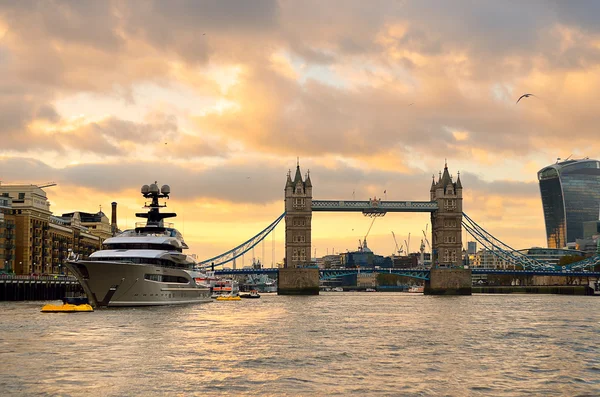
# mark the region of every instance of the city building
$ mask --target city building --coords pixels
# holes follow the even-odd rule
[[[586,239],[591,239],[595,237],[600,236],[600,220],[593,220],[595,221],[584,222],[583,225],[583,238]]]
[[[469,257],[470,266],[478,268],[491,269],[502,269],[511,268],[512,266],[510,263],[502,259],[500,254],[493,250],[486,249],[482,249],[477,252]]]
[[[584,233],[583,226],[584,222],[598,220],[600,205],[600,161],[587,159],[579,160],[566,160],[546,167],[538,172],[538,177],[546,228],[547,242],[549,248],[564,248],[570,243],[575,243],[577,239],[583,238]]]
[[[340,254],[341,264],[342,267],[351,268],[362,268],[369,267],[371,268],[376,266],[381,267],[392,267],[392,262],[391,258],[375,254],[369,247],[368,249],[366,238],[359,247],[357,251],[346,252]]]
[[[15,263],[15,221],[14,216],[12,213],[12,199],[9,197],[0,197],[0,272],[5,273],[11,273],[14,271]]]
[[[576,239],[576,249],[584,251],[588,254],[600,254],[600,220],[583,222],[583,239]]]
[[[357,274],[357,286],[360,287],[373,288],[377,286],[377,283],[376,274],[372,272],[368,273],[361,273]]]
[[[330,255],[326,255],[320,258],[317,258],[316,261],[319,268],[337,268],[341,266],[341,258],[339,254],[334,254]]]
[[[4,263],[5,268],[10,268],[15,274],[59,274],[65,271],[62,266],[68,255],[70,250],[78,254],[83,258],[87,258],[91,253],[99,249],[103,239],[92,234],[89,229],[81,224],[70,219],[52,216],[46,194],[42,187],[34,185],[0,185],[0,204],[3,221],[0,227],[1,241],[5,241],[0,250]]]
[[[518,253],[523,254],[544,264],[555,266],[559,264],[560,259],[564,256],[580,256],[583,260],[585,256],[585,251],[570,249],[558,249],[535,247],[517,250]],[[481,249],[475,254],[469,256],[471,266],[476,268],[493,269],[512,269],[513,265],[508,261],[502,260],[500,253],[493,250]]]
[[[559,249],[547,248],[533,247],[531,248],[518,250],[518,252],[526,255],[542,263],[555,266],[559,264],[560,259],[564,256],[580,256],[583,260],[586,254],[584,251],[573,249]]]
[[[475,254],[477,251],[477,242],[473,241],[469,241],[467,244],[467,254],[470,255]]]
[[[83,226],[87,228],[91,234],[99,237],[102,241],[113,236],[113,229],[107,216],[100,210],[98,213],[74,212],[63,214],[60,218],[68,223],[78,227]]]

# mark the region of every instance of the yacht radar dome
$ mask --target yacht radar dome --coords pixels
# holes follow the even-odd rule
[[[163,185],[161,188],[161,193],[165,195],[169,195],[170,193],[170,186],[168,185]]]
[[[154,193],[158,194],[159,193],[159,189],[157,184],[154,183],[149,186],[149,192],[154,194]]]
[[[143,185],[141,189],[141,193],[143,194],[147,194],[149,191],[149,186],[147,185]]]

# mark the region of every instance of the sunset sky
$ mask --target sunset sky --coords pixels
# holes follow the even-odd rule
[[[494,235],[514,247],[546,246],[543,216],[536,171],[560,158],[600,157],[599,121],[600,77],[600,1],[372,1],[222,1],[1,1],[0,8],[0,181],[5,184],[57,182],[57,186],[46,189],[53,213],[109,211],[111,201],[119,202],[119,227],[132,227],[144,201],[139,188],[155,181],[172,186],[168,209],[180,214],[175,222],[199,260],[224,252],[260,231],[282,213],[286,173],[295,167],[298,156],[303,174],[310,168],[314,199],[353,199],[387,195],[387,200],[428,200],[432,174],[437,175],[446,160],[454,177],[459,170],[464,188],[464,211]],[[342,214],[314,213],[313,218],[313,247],[318,255],[355,249],[372,221],[358,213]],[[401,243],[411,232],[411,251],[418,248],[429,214],[390,214],[376,220],[368,239],[370,248],[384,256],[394,252],[393,230]],[[283,258],[283,223],[275,232],[276,262]],[[271,238],[267,239],[264,262],[271,264]],[[524,92],[537,95],[514,103]],[[262,246],[257,246],[255,257],[262,257]]]

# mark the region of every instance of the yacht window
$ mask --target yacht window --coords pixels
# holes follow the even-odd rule
[[[189,280],[184,277],[178,276],[165,275],[155,274],[145,274],[144,278],[147,280],[160,282],[171,283],[175,283],[188,284]]]

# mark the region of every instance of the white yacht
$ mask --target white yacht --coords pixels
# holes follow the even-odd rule
[[[148,306],[211,302],[210,295],[210,288],[201,281],[207,277],[195,268],[196,262],[192,257],[184,254],[183,250],[188,248],[180,232],[173,228],[172,224],[163,223],[165,218],[175,217],[176,213],[160,213],[159,209],[167,205],[159,205],[159,198],[169,198],[170,190],[169,185],[163,185],[160,191],[156,182],[150,186],[144,185],[141,189],[142,196],[153,201],[144,206],[150,210],[146,213],[139,213],[135,216],[148,219],[145,224],[136,224],[135,229],[127,230],[103,242],[102,250],[96,251],[87,260],[80,260],[75,256],[71,257],[66,264],[70,271],[77,277],[85,292],[91,305],[95,307],[132,306]]]

